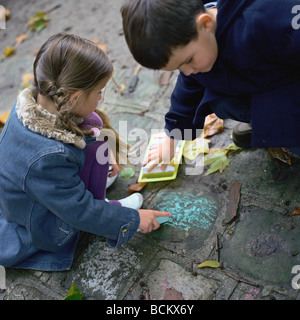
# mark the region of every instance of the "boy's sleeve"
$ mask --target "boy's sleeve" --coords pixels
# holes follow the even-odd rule
[[[108,243],[112,246],[118,246],[130,240],[137,230],[140,222],[139,214],[136,210],[110,204],[103,200],[94,199],[92,193],[86,190],[83,182],[78,175],[79,167],[77,163],[66,153],[53,153],[42,157],[32,164],[26,178],[25,191],[31,195],[35,200],[73,228],[105,237],[108,239]]]
[[[171,106],[169,112],[165,116],[165,129],[168,136],[172,137],[171,131],[176,132],[174,129],[179,129],[182,137],[177,138],[173,137],[178,140],[184,139],[185,140],[192,140],[197,137],[196,130],[197,129],[201,128],[201,124],[194,125],[194,120],[196,111],[203,97],[204,91],[204,87],[197,81],[194,78],[185,76],[183,73],[180,73],[178,77],[176,85],[171,96]],[[184,129],[189,129],[192,133],[192,135],[188,137],[184,137]]]

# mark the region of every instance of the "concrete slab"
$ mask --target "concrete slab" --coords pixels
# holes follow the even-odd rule
[[[173,289],[181,293],[184,299],[239,300],[300,300],[300,290],[292,288],[292,280],[300,282],[291,268],[300,265],[300,216],[291,216],[293,209],[300,206],[300,160],[295,158],[290,166],[275,161],[266,149],[250,149],[228,156],[231,164],[223,172],[205,176],[206,169],[199,175],[187,175],[185,169],[189,167],[184,162],[180,167],[176,180],[152,183],[142,190],[145,199],[143,207],[167,211],[173,214],[171,221],[148,235],[137,233],[129,243],[118,249],[109,248],[103,238],[84,233],[81,237],[72,269],[65,272],[44,272],[28,270],[6,270],[7,289],[0,291],[0,300],[59,300],[66,296],[73,280],[83,293],[84,298],[90,300],[118,300],[163,299],[167,289]],[[49,26],[39,33],[32,33],[18,48],[14,56],[0,61],[0,113],[6,112],[12,107],[21,84],[23,74],[31,71],[35,52],[50,35],[62,31],[74,33],[92,40],[96,39],[107,47],[108,54],[114,64],[116,83],[126,86],[122,95],[111,81],[108,85],[102,107],[110,117],[114,127],[118,132],[120,120],[127,122],[128,142],[134,145],[140,139],[144,139],[144,133],[150,137],[151,129],[164,129],[164,114],[168,111],[170,96],[176,82],[177,72],[172,73],[167,85],[159,85],[159,77],[163,73],[142,68],[139,73],[139,81],[133,94],[126,92],[137,64],[130,54],[123,37],[120,11],[123,0],[106,1],[88,0],[83,2],[71,0],[60,1],[28,0],[20,11],[18,1],[8,0],[1,4],[11,9],[11,18],[7,24],[7,31],[0,30],[0,55],[7,46],[14,44],[16,37],[25,32],[27,20],[37,12],[51,10]],[[125,179],[120,176],[107,192],[108,199],[119,199],[128,196],[129,187],[136,182],[141,165],[137,162],[132,165],[136,171],[133,177]],[[229,201],[229,188],[234,181],[241,183],[240,202],[236,220],[225,226],[223,222]],[[232,142],[230,135],[236,122],[225,120],[223,133],[211,137],[210,149],[225,147]],[[199,269],[196,265],[207,260],[216,260],[219,256],[224,268],[212,269]],[[216,236],[219,240],[219,252],[216,252]]]

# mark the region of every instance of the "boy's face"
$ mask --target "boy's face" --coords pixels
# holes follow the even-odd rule
[[[215,36],[215,22],[210,15],[205,14],[201,14],[200,20],[197,17],[198,33],[198,38],[188,43],[187,45],[173,49],[172,54],[167,65],[161,69],[165,70],[172,71],[177,69],[184,73],[187,77],[191,74],[209,72],[212,68],[217,58],[218,53],[218,49],[217,42]]]

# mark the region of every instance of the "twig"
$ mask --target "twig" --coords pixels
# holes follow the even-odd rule
[[[47,14],[61,7],[61,4],[59,4],[50,9],[46,11],[46,15]]]
[[[256,287],[260,287],[258,286],[260,285],[247,280],[241,279],[228,273],[226,273],[226,275],[232,278],[238,282],[242,282]]]
[[[221,248],[219,248],[218,233],[216,235],[216,248],[215,249],[217,257],[217,261],[220,262],[220,254],[219,249]]]

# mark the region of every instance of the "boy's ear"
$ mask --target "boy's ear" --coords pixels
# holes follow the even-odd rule
[[[213,18],[209,14],[202,12],[200,12],[196,17],[196,21],[197,29],[203,31],[210,31],[213,29],[214,25]]]

